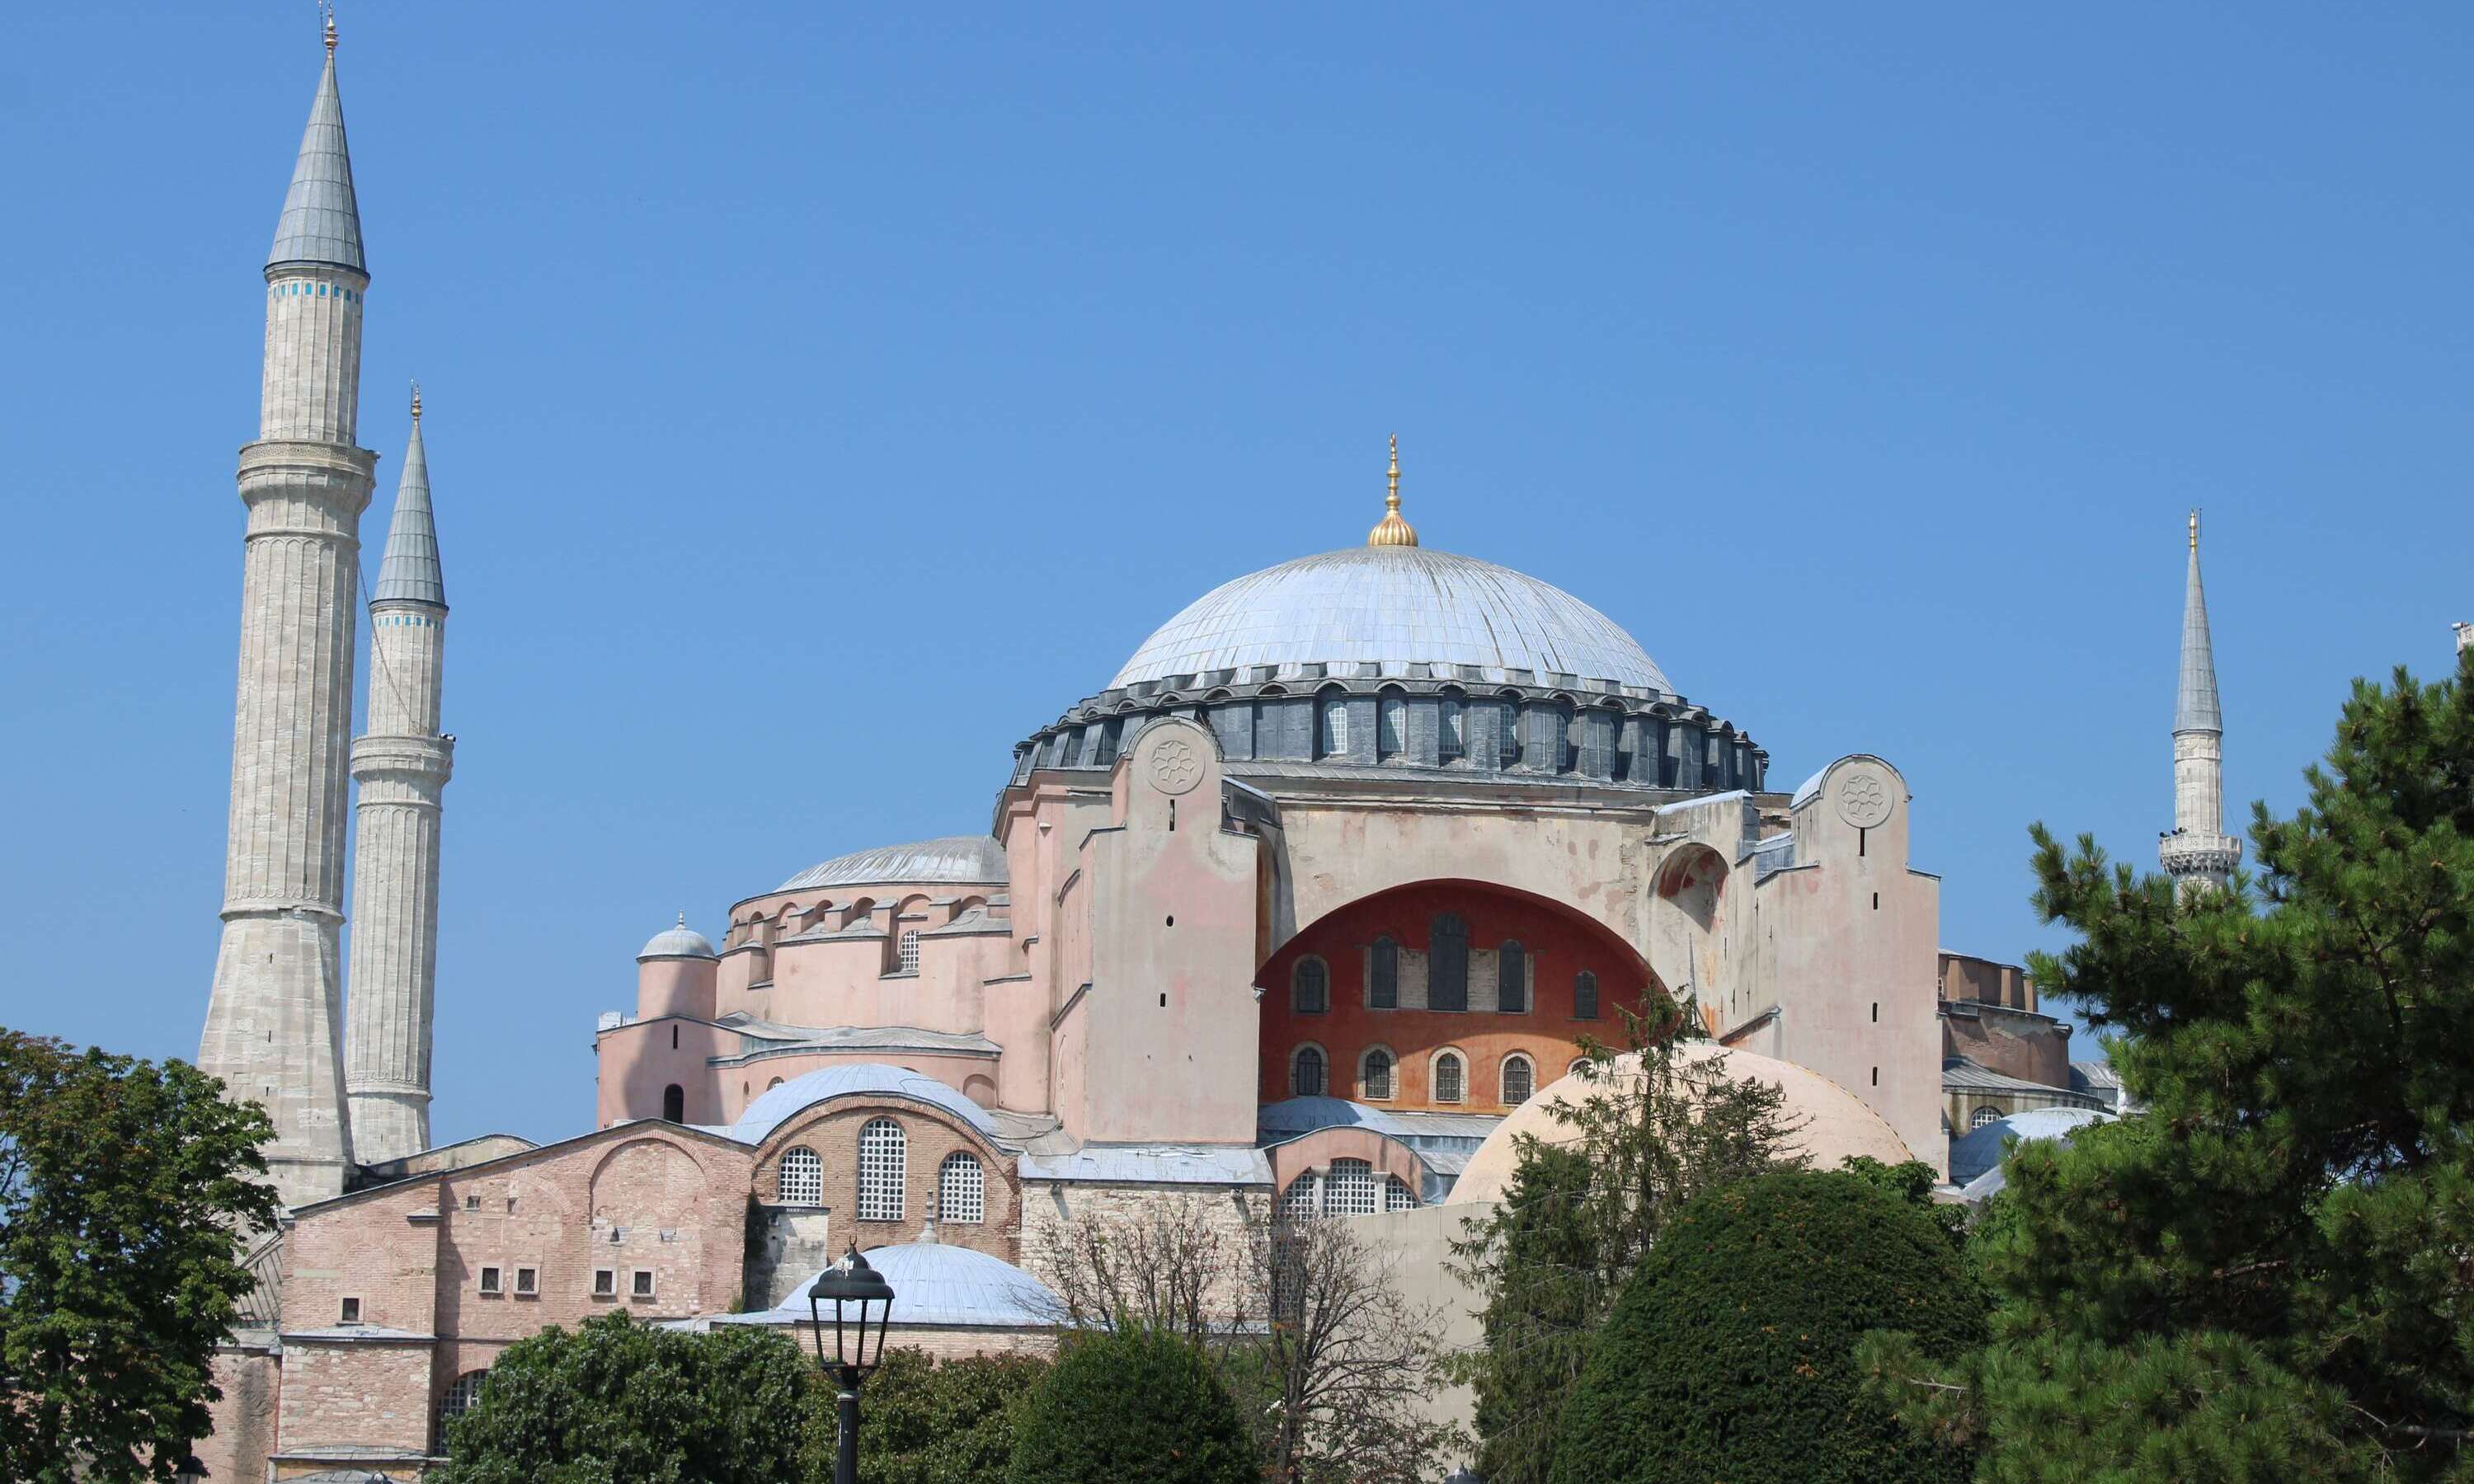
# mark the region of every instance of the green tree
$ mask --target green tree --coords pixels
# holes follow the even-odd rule
[[[1057,1361],[1030,1400],[1020,1422],[1007,1477],[1009,1484],[1249,1484],[1259,1478],[1256,1445],[1238,1407],[1204,1353],[1181,1337],[1138,1325],[1127,1325],[1113,1331],[1069,1337]]]
[[[1972,1451],[1907,1433],[1888,1407],[1862,1398],[1854,1351],[1860,1335],[1889,1323],[1904,1326],[1921,1353],[1951,1357],[1981,1339],[1983,1302],[1944,1225],[1923,1205],[1861,1174],[1781,1170],[1703,1193],[1678,1209],[1623,1290],[1594,1343],[1579,1384],[1565,1405],[1550,1478],[1554,1484],[1691,1484],[1715,1479],[1792,1479],[1804,1484],[1955,1484],[1971,1475]]]
[[[1044,1358],[1025,1355],[975,1356],[936,1362],[923,1350],[899,1348],[886,1351],[882,1367],[865,1382],[859,1465],[861,1484],[1003,1484],[1010,1462],[1019,1414],[1050,1366]],[[830,1388],[818,1387],[815,1416],[817,1457],[830,1461],[835,1424]],[[830,1467],[816,1476],[819,1484],[830,1476]]]
[[[819,1457],[811,1395],[822,1388],[813,1363],[785,1335],[750,1326],[718,1326],[702,1334],[647,1326],[619,1311],[590,1318],[572,1330],[553,1326],[509,1347],[488,1373],[475,1404],[448,1429],[449,1464],[434,1475],[439,1484],[762,1484],[829,1474],[830,1430]]]
[[[278,1205],[259,1151],[273,1130],[258,1105],[224,1102],[221,1082],[178,1060],[155,1063],[90,1050],[76,1054],[59,1042],[0,1029],[0,1476],[36,1481],[169,1479],[192,1442],[209,1433],[213,1350],[231,1336],[239,1303],[255,1286],[235,1242],[238,1231],[272,1226]]]
[[[1653,987],[1641,1017],[1623,1016],[1627,1053],[1586,1041],[1586,1094],[1554,1107],[1566,1132],[1555,1144],[1526,1135],[1516,1140],[1521,1162],[1491,1214],[1467,1222],[1453,1248],[1464,1281],[1487,1298],[1482,1317],[1487,1345],[1452,1368],[1476,1393],[1480,1469],[1492,1484],[1540,1484],[1551,1462],[1564,1404],[1577,1381],[1589,1341],[1623,1284],[1679,1206],[1697,1195],[1779,1167],[1801,1167],[1802,1158],[1784,1153],[1791,1134],[1779,1087],[1728,1074],[1724,1057],[1697,1040],[1699,1020],[1692,1007]]]
[[[2474,652],[2447,682],[2356,683],[2323,764],[2307,771],[2309,803],[2287,819],[2255,805],[2251,836],[2261,874],[2228,892],[2190,891],[2110,863],[2086,837],[2069,853],[2040,826],[2034,832],[2038,908],[2076,942],[2032,965],[2040,985],[2076,999],[2090,1023],[2114,1030],[2112,1058],[2146,1114],[2012,1152],[2006,1191],[1980,1222],[1974,1248],[1999,1299],[1989,1344],[1957,1367],[1935,1367],[1888,1335],[1867,1351],[1873,1370],[1917,1425],[1987,1438],[1990,1480],[2428,1479],[2474,1476],[2464,1447],[2474,1406]]]

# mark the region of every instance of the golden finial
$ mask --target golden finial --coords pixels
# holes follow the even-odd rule
[[[2189,515],[2189,540],[2190,550],[2195,555],[2198,542],[2200,510],[2194,508]]]
[[[326,50],[331,58],[337,46],[337,33],[331,0],[322,0],[321,8],[324,15],[324,38]]]
[[[1391,459],[1388,473],[1387,515],[1370,533],[1367,543],[1370,546],[1418,546],[1418,535],[1400,514],[1399,476],[1400,472],[1397,455],[1397,434],[1390,439]]]
[[[413,421],[417,424],[422,418],[422,396],[419,383],[416,379],[411,382],[410,415]]]

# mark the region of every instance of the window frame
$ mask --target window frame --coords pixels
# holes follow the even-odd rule
[[[483,1264],[476,1272],[477,1291],[483,1296],[494,1297],[502,1296],[504,1272],[500,1264]]]
[[[1307,954],[1299,956],[1291,969],[1291,1014],[1296,1015],[1327,1015],[1330,1009],[1331,997],[1331,975],[1328,964],[1321,955]],[[1317,982],[1315,1003],[1308,1006],[1305,993],[1310,968]]]
[[[618,1271],[615,1267],[595,1267],[593,1272],[591,1298],[615,1300],[618,1297]]]
[[[1574,1019],[1596,1020],[1602,1017],[1599,976],[1592,970],[1584,969],[1576,971],[1574,978]],[[1582,993],[1586,987],[1586,998]]]
[[[1532,1009],[1529,991],[1530,956],[1524,945],[1516,938],[1506,938],[1495,950],[1497,976],[1497,1013],[1527,1015]],[[1517,974],[1506,974],[1507,968],[1517,969]],[[1513,962],[1507,965],[1507,954]]]
[[[820,1152],[806,1143],[785,1148],[776,1161],[776,1204],[788,1207],[818,1208],[823,1206],[823,1163]],[[795,1191],[793,1167],[794,1160],[798,1166]]]
[[[856,1219],[861,1222],[899,1223],[908,1217],[908,1134],[900,1120],[881,1113],[866,1120],[859,1131],[857,1141],[859,1178]],[[892,1154],[889,1214],[883,1169],[876,1170],[877,1184],[871,1187],[870,1136],[880,1131],[889,1131]],[[882,1163],[884,1159],[881,1140],[879,1152],[872,1157]]]
[[[541,1292],[538,1266],[520,1266],[515,1269],[515,1282],[512,1290],[513,1296],[538,1298]]]
[[[1319,1042],[1303,1041],[1292,1047],[1288,1060],[1290,1096],[1328,1096],[1330,1085],[1330,1058],[1325,1048]],[[1301,1065],[1307,1057],[1313,1058],[1317,1068],[1316,1087],[1310,1090],[1304,1087],[1300,1072]]]
[[[364,1300],[358,1295],[339,1296],[338,1316],[338,1326],[357,1326],[364,1323]]]
[[[1362,1050],[1358,1060],[1357,1091],[1360,1099],[1370,1102],[1393,1101],[1398,1096],[1399,1077],[1399,1059],[1386,1043],[1376,1043]],[[1370,1065],[1378,1057],[1383,1060],[1385,1074],[1381,1092],[1373,1091],[1369,1075]]]
[[[629,1288],[627,1296],[630,1301],[650,1300],[658,1298],[656,1270],[649,1268],[631,1268]]]
[[[971,1150],[953,1150],[938,1164],[936,1209],[938,1225],[984,1226],[987,1218],[987,1170],[984,1162]],[[976,1187],[969,1192],[971,1202],[977,1206],[977,1214],[956,1215],[949,1203],[950,1173],[963,1164],[968,1164],[976,1181]]]
[[[1396,1010],[1399,1006],[1399,982],[1400,949],[1397,938],[1388,932],[1378,934],[1369,946],[1368,978],[1366,988],[1367,1006],[1370,1010]]]
[[[1435,1050],[1429,1062],[1429,1101],[1439,1104],[1465,1105],[1468,1100],[1468,1061],[1467,1055],[1456,1047],[1448,1046]],[[1451,1065],[1456,1089],[1453,1096],[1443,1096],[1443,1070],[1447,1062]]]
[[[1502,1058],[1498,1070],[1498,1100],[1509,1107],[1518,1107],[1535,1098],[1537,1090],[1537,1072],[1535,1061],[1525,1052],[1516,1051],[1507,1054]],[[1511,1096],[1510,1082],[1512,1071],[1516,1065],[1525,1073],[1528,1086],[1523,1097],[1516,1099]]]

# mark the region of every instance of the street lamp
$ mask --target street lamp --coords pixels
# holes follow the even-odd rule
[[[853,1241],[839,1262],[823,1270],[809,1291],[813,1329],[820,1367],[835,1375],[837,1385],[837,1443],[835,1484],[857,1484],[857,1439],[860,1417],[858,1390],[865,1377],[880,1362],[894,1290],[858,1252]],[[829,1360],[824,1348],[822,1306],[830,1301],[835,1314],[835,1353]],[[875,1345],[871,1353],[868,1333],[871,1303],[877,1305]],[[848,1306],[857,1305],[855,1333],[847,1325]]]

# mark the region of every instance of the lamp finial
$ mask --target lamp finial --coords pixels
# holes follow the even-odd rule
[[[1419,542],[1416,532],[1402,516],[1399,490],[1400,471],[1397,454],[1397,438],[1395,433],[1390,437],[1390,463],[1387,475],[1387,514],[1370,533],[1367,543],[1370,546],[1417,546]]]

